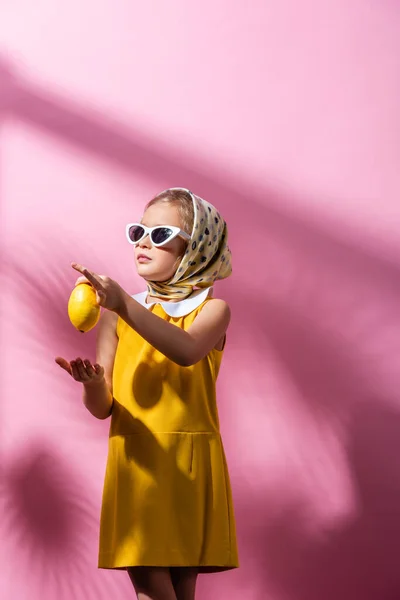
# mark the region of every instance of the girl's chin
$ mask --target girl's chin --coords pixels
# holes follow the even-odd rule
[[[144,279],[146,281],[160,283],[166,282],[170,280],[172,278],[173,274],[166,276],[162,274],[152,274],[148,272],[144,272],[145,270],[144,268],[142,272],[141,268],[137,269],[138,275]]]

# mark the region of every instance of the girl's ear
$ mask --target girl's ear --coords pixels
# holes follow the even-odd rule
[[[180,241],[182,241],[182,245],[178,256],[175,262],[175,269],[177,269],[185,254],[187,247],[188,243],[183,240]]]
[[[182,260],[184,255],[182,253],[182,256],[178,256],[174,264],[175,274]]]

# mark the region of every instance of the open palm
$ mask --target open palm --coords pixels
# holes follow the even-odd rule
[[[97,363],[93,365],[90,360],[86,359],[83,360],[79,357],[69,362],[65,359],[61,357],[56,357],[55,362],[77,381],[85,384],[96,383],[102,380],[104,376],[104,368]]]

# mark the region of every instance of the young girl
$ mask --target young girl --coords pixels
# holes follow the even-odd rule
[[[108,456],[101,513],[99,568],[127,569],[139,600],[194,600],[197,573],[227,570],[238,566],[235,526],[229,477],[220,433],[215,388],[230,318],[229,306],[224,300],[211,298],[212,286],[215,280],[226,278],[231,274],[231,257],[227,242],[227,227],[221,216],[212,205],[183,188],[172,188],[161,193],[148,203],[140,223],[129,224],[126,229],[128,240],[133,245],[137,272],[147,282],[147,291],[132,297],[110,278],[98,275],[75,263],[71,265],[83,275],[76,283],[89,280],[95,289],[99,304],[105,308],[98,326],[96,365],[80,358],[70,362],[60,357],[55,361],[83,386],[83,403],[96,418],[104,419],[111,415]]]

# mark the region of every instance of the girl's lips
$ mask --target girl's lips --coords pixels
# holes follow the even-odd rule
[[[143,263],[149,262],[151,259],[147,256],[143,254],[139,254],[141,255],[138,255],[137,260],[138,262]]]

